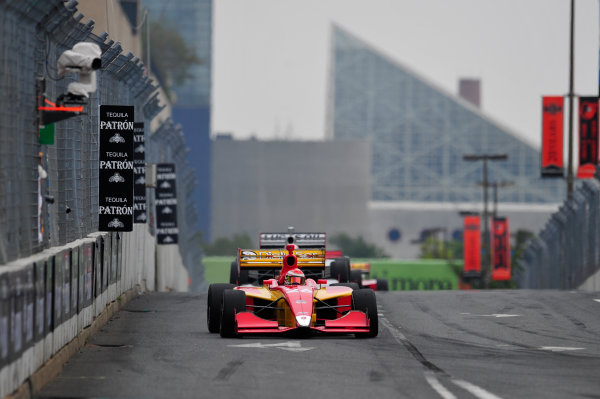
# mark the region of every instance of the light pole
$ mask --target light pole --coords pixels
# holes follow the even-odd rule
[[[501,161],[509,159],[507,154],[476,154],[474,155],[463,155],[463,160],[471,162],[483,161],[483,184],[482,182],[484,196],[483,200],[484,204],[483,216],[484,228],[484,236],[483,243],[484,253],[483,257],[484,283],[485,288],[489,287],[490,267],[490,250],[489,237],[488,214],[488,194],[487,189],[489,185],[487,163],[488,161]]]
[[[494,218],[497,217],[498,192],[498,188],[501,188],[510,187],[514,186],[514,182],[508,181],[503,181],[499,182],[492,182],[488,183],[488,187],[492,187],[494,189],[493,204],[493,210],[492,214]],[[482,182],[478,182],[479,187],[484,185],[484,183]]]
[[[569,91],[568,95],[569,99],[568,142],[568,160],[567,183],[567,199],[572,196],[574,183],[573,166],[573,102],[574,94],[573,90],[574,82],[574,0],[571,0],[570,34],[570,64],[569,87]]]

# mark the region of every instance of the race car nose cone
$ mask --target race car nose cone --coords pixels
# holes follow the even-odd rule
[[[311,322],[311,317],[309,316],[296,316],[296,318],[297,322],[300,327],[309,327]]]

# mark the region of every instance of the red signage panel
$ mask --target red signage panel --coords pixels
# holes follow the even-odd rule
[[[492,222],[492,238],[493,242],[492,249],[493,253],[492,260],[492,267],[491,278],[495,281],[510,280],[511,276],[510,240],[510,235],[508,219],[504,218],[494,218]]]
[[[464,265],[463,270],[465,274],[472,273],[481,273],[481,242],[480,221],[480,217],[475,215],[464,216],[463,245],[463,255]]]
[[[598,97],[579,97],[579,167],[577,173],[577,178],[591,178],[594,176],[598,162]]]
[[[564,100],[562,96],[547,96],[543,98],[542,143],[541,177],[563,177],[563,169],[564,165],[563,160],[563,106]]]

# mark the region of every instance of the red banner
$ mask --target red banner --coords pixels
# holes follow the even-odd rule
[[[493,253],[492,260],[492,268],[491,277],[493,281],[507,280],[511,280],[511,268],[510,245],[510,235],[508,219],[504,218],[494,218],[492,222],[492,236],[493,244],[492,249]]]
[[[591,178],[594,176],[598,162],[598,97],[579,97],[579,167],[577,173],[577,178]]]
[[[563,177],[563,106],[564,101],[563,97],[553,96],[545,96],[543,100],[542,137],[542,144],[541,177]]]
[[[481,243],[480,220],[480,216],[465,216],[464,219],[463,242],[463,255],[464,265],[463,270],[465,274],[481,273]]]

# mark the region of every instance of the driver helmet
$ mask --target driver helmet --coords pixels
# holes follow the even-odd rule
[[[288,285],[290,284],[303,285],[305,284],[305,277],[303,273],[300,269],[296,268],[287,272],[285,278],[285,284]]]

